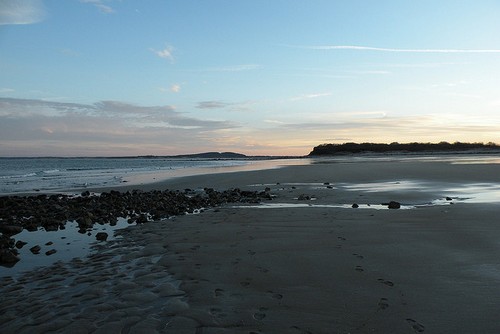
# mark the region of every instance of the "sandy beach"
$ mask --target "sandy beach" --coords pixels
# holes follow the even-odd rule
[[[137,225],[117,232],[121,237],[98,245],[99,249],[94,255],[30,272],[18,278],[1,280],[0,333],[248,333],[499,333],[500,250],[499,199],[500,164],[455,164],[439,161],[383,161],[337,162],[318,160],[311,164],[277,169],[184,177],[144,186],[143,189],[194,189],[207,187],[222,190],[236,187],[251,191],[268,189],[274,199],[257,204],[231,203],[196,214],[180,216],[164,221]],[[401,203],[401,209],[386,209],[389,201]]]

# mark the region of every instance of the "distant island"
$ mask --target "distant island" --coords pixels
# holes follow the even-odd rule
[[[394,142],[389,144],[379,143],[351,143],[335,144],[324,144],[314,147],[308,156],[336,155],[362,153],[411,153],[454,152],[469,152],[488,153],[493,152],[500,153],[500,146],[494,143],[490,142],[486,144],[482,143],[464,143],[460,142],[450,143],[446,142],[434,143],[400,143]]]

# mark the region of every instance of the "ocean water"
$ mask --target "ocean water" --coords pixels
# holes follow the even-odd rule
[[[0,195],[22,193],[67,191],[73,189],[95,188],[122,185],[127,182],[131,182],[149,175],[151,182],[157,178],[166,178],[179,175],[179,171],[204,169],[208,174],[211,170],[229,167],[241,167],[254,164],[253,160],[232,160],[145,158],[136,158],[0,158]]]

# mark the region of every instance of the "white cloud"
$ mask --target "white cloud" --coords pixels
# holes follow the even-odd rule
[[[6,94],[13,93],[15,90],[11,88],[0,88],[0,94]]]
[[[173,55],[174,48],[171,46],[167,45],[163,50],[159,50],[151,49],[150,50],[155,53],[158,57],[170,60],[172,62],[174,62],[175,59]]]
[[[46,14],[43,4],[41,0],[0,0],[0,25],[19,24],[33,24],[41,21],[45,18]]]
[[[106,14],[110,14],[115,12],[113,8],[109,6],[104,4],[102,0],[80,0],[80,2],[84,3],[88,3],[93,5],[102,13]]]
[[[330,96],[333,94],[330,92],[326,92],[322,93],[317,93],[305,94],[291,98],[292,101],[296,101],[306,99],[310,99],[322,97]]]
[[[342,45],[318,45],[316,46],[291,46],[298,48],[318,50],[343,50],[366,51],[384,52],[401,53],[500,53],[500,49],[414,49],[392,48],[385,48],[364,46]]]
[[[180,84],[173,84],[172,86],[171,84],[170,90],[171,92],[178,93],[180,92],[181,88]]]

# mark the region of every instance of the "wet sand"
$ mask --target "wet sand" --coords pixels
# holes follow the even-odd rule
[[[211,187],[219,190],[235,187],[251,190],[270,188],[275,197],[271,203],[313,204],[318,206],[274,208],[259,208],[230,204],[195,215],[180,216],[170,220],[134,226],[118,232],[122,237],[101,246],[94,257],[63,263],[31,273],[18,279],[3,279],[1,284],[0,333],[40,333],[44,332],[79,333],[450,333],[498,333],[500,277],[500,226],[498,222],[500,202],[468,203],[463,194],[443,192],[457,185],[500,183],[500,164],[457,165],[441,162],[364,162],[359,163],[324,163],[271,170],[189,177],[171,180],[149,186],[174,189]],[[404,210],[375,209],[367,206],[393,201],[408,205],[427,204],[450,195],[440,205]],[[345,187],[345,184],[381,183],[390,185],[381,191]],[[354,204],[365,204],[364,208],[321,207],[317,204]],[[433,185],[418,188],[419,181]],[[413,186],[405,188],[406,180]]]

